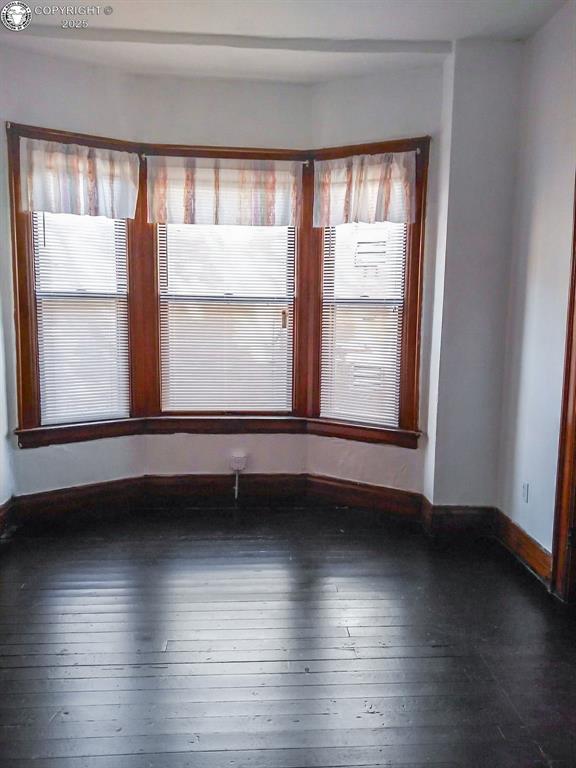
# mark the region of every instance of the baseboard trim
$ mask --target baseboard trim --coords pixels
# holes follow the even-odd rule
[[[4,503],[0,505],[0,536],[4,533],[8,525],[8,520],[10,516],[13,503],[13,499],[9,499]]]
[[[231,474],[219,475],[182,475],[174,476],[154,475],[141,478],[141,488],[144,503],[159,506],[186,505],[193,501],[193,506],[202,506],[225,507],[234,505],[234,476]],[[307,474],[242,474],[240,481],[240,500],[242,505],[255,506],[267,506],[271,504],[282,504],[289,505],[297,503],[306,495]]]
[[[498,541],[507,549],[526,567],[548,586],[550,585],[552,570],[552,555],[511,519],[499,510],[495,510],[494,527],[494,534]]]
[[[433,505],[424,497],[422,505],[422,522],[424,529],[429,535],[436,536],[469,534],[476,536],[488,536],[492,534],[494,515],[496,510],[490,507],[469,506]]]
[[[308,475],[306,486],[307,501],[315,503],[320,502],[336,506],[359,507],[381,513],[389,513],[417,520],[421,519],[422,496],[417,493],[381,486],[367,484],[320,475]]]
[[[125,506],[129,508],[141,498],[143,478],[128,478],[99,483],[45,491],[13,497],[9,514],[9,522],[17,526],[24,523],[57,518],[79,513],[92,514],[103,510]]]
[[[424,498],[422,508],[422,523],[425,531],[430,535],[439,536],[468,534],[476,537],[480,536],[494,538],[504,547],[525,567],[540,579],[550,589],[552,566],[552,555],[537,542],[510,518],[497,508],[487,507],[472,507],[432,505]]]
[[[541,580],[548,584],[550,580],[552,556],[500,510],[488,507],[432,505],[422,494],[326,476],[301,474],[246,474],[241,477],[241,507],[263,507],[275,504],[290,506],[319,504],[335,507],[352,507],[365,509],[377,514],[394,516],[421,524],[425,532],[435,538],[461,536],[495,538]],[[65,521],[97,514],[122,513],[125,509],[135,513],[138,508],[157,508],[177,506],[230,508],[234,506],[233,475],[151,475],[55,490],[15,497],[0,507],[0,531],[9,523],[17,526],[25,523]]]
[[[16,525],[48,519],[64,518],[81,513],[83,517],[105,512],[113,513],[124,508],[132,511],[138,507],[155,508],[187,505],[195,507],[234,507],[234,477],[229,474],[212,475],[149,475],[29,494],[13,497],[9,509],[9,521]],[[270,474],[245,474],[241,480],[241,505],[264,506],[274,503],[292,504],[304,497],[306,488],[306,475]]]

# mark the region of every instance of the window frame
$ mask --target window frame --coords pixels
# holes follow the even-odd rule
[[[352,312],[360,310],[363,312],[372,310],[378,312],[381,319],[390,303],[388,298],[364,298],[357,295],[346,297],[338,296],[336,289],[338,278],[338,274],[336,253],[338,230],[337,226],[323,228],[323,267],[326,261],[326,247],[332,250],[332,267],[327,270],[323,268],[322,283],[322,335],[320,352],[321,358],[321,374],[323,363],[326,358],[323,345],[325,341],[332,345],[332,363],[335,350],[336,335],[330,336],[325,335],[324,319],[329,312],[326,307],[331,307],[336,314],[339,308],[348,307]],[[359,413],[356,418],[352,416],[338,415],[336,408],[334,414],[322,413],[324,406],[323,384],[332,391],[333,398],[337,397],[336,392],[337,383],[334,375],[329,381],[321,375],[320,391],[320,420],[341,420],[350,423],[362,424],[368,427],[387,428],[394,425],[380,425],[368,416],[364,421]],[[398,348],[398,395],[400,399],[400,378],[403,347],[400,332],[403,328],[405,292],[402,284],[401,300],[394,306],[400,309],[402,320],[397,328],[396,341]],[[403,224],[403,258],[404,262],[403,283],[406,270],[406,258],[408,247],[408,225]],[[377,223],[365,227],[379,227]],[[325,278],[332,273],[330,282]],[[328,299],[324,294],[328,287]],[[333,322],[332,329],[335,334],[335,326]],[[398,410],[398,421],[401,416]],[[353,224],[344,226],[356,226]],[[333,366],[332,370],[333,374],[335,370]]]
[[[21,448],[35,447],[124,435],[182,433],[205,434],[274,433],[313,434],[417,449],[418,442],[420,336],[426,194],[430,136],[314,150],[257,149],[148,144],[7,123],[9,183],[10,187],[16,338],[18,427],[15,431]],[[234,413],[162,412],[160,396],[160,319],[156,225],[147,223],[147,176],[145,155],[159,155],[303,161],[302,207],[296,234],[296,249],[293,348],[293,412],[248,412]],[[139,192],[135,218],[127,221],[127,248],[130,379],[130,418],[116,420],[41,426],[38,344],[34,286],[34,260],[31,223],[33,214],[20,211],[20,167],[19,146],[21,136],[139,153],[140,157]],[[320,376],[322,297],[323,230],[312,227],[314,184],[313,161],[362,154],[373,154],[416,150],[416,215],[414,223],[408,225],[401,369],[400,416],[398,429],[320,418]]]
[[[123,381],[117,393],[124,401],[127,413],[109,413],[99,418],[93,413],[92,420],[97,421],[126,418],[130,408],[130,357],[128,333],[128,284],[127,261],[127,228],[126,221],[122,219],[101,218],[100,221],[106,222],[106,226],[113,225],[115,285],[115,292],[103,289],[91,290],[79,290],[72,287],[61,289],[41,287],[42,280],[41,276],[42,246],[39,242],[41,238],[46,247],[46,216],[50,229],[49,217],[82,218],[61,214],[52,214],[48,212],[35,211],[30,214],[31,222],[34,263],[35,291],[35,307],[37,318],[36,336],[39,350],[48,343],[48,337],[43,338],[42,327],[44,323],[42,319],[46,307],[50,306],[54,307],[63,301],[75,304],[77,308],[92,306],[99,301],[114,302],[116,322],[116,335],[121,327],[126,333],[118,344],[116,351],[125,353],[117,357],[116,376],[119,384]],[[87,419],[70,419],[66,421],[46,421],[40,426],[52,426],[62,424],[86,423]],[[41,355],[39,355],[40,390],[41,406],[43,389]],[[93,219],[94,225],[99,226],[97,217],[85,217]],[[39,218],[42,218],[40,234],[38,224]],[[68,225],[64,223],[64,231],[68,231]],[[44,397],[49,400],[47,393],[44,389]],[[47,377],[46,368],[43,376]],[[119,262],[118,258],[119,251],[121,255]],[[127,395],[125,400],[121,394]]]
[[[180,410],[163,409],[161,404],[162,398],[162,382],[161,359],[162,348],[161,343],[161,290],[159,285],[158,292],[158,316],[160,367],[160,412],[162,416],[170,416],[176,418],[180,416],[207,417],[213,416],[222,417],[244,417],[248,416],[283,417],[289,416],[293,413],[294,395],[294,353],[295,298],[294,294],[292,298],[292,357],[291,370],[292,410],[255,410],[245,409],[241,411],[209,409],[190,410],[186,409]],[[158,227],[163,226],[167,228],[168,224],[156,224],[154,230],[157,274],[160,275],[160,259],[158,251],[159,239]],[[294,236],[295,243],[294,252],[294,273],[293,277],[294,291],[296,291],[296,277],[298,245],[297,243],[298,227],[294,227],[295,231]],[[263,299],[261,302],[265,304],[267,300]],[[231,299],[231,303],[235,303],[235,299]],[[211,297],[207,297],[208,302]]]

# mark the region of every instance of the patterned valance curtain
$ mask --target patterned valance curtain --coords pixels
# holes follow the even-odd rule
[[[23,211],[38,211],[98,216],[121,219],[134,218],[138,193],[139,159],[137,154],[93,147],[26,138],[20,138],[20,165],[21,207]]]
[[[326,227],[355,222],[372,223],[377,222],[410,223],[415,220],[416,151],[370,155],[360,155],[315,162],[314,217],[314,227]]]
[[[155,223],[264,226],[293,226],[297,224],[301,198],[302,176],[302,162],[291,161],[148,156],[148,221]]]

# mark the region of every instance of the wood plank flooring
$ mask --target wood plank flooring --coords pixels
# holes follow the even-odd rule
[[[65,527],[23,530],[0,546],[0,767],[5,768],[342,768],[357,766],[569,768],[576,766],[576,624],[573,613],[555,604],[542,587],[493,543],[439,547],[411,528],[380,523],[358,510],[264,509],[244,512],[181,510],[145,511],[137,518],[103,519]]]

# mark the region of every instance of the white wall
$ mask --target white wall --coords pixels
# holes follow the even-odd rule
[[[309,107],[312,97],[311,89],[304,85],[241,81],[201,80],[135,76],[104,67],[97,67],[23,51],[2,44],[0,51],[0,115],[2,119],[65,130],[96,134],[129,140],[189,144],[267,146],[306,148],[310,146],[313,132]]]
[[[20,451],[15,462],[15,493],[23,494],[144,475],[223,474],[230,472],[229,457],[234,450],[245,450],[249,457],[246,472],[272,474],[300,474],[306,472],[307,456],[306,435],[189,435],[134,436],[115,438]]]
[[[422,492],[423,463],[424,453],[422,449],[418,450],[400,449],[394,446],[356,442],[318,436],[307,436],[307,470],[310,474],[330,476],[375,485],[416,492]]]
[[[504,360],[503,334],[511,244],[511,226],[515,177],[515,154],[522,45],[518,43],[479,41],[461,41],[455,45],[449,188],[448,198],[443,308],[438,393],[433,501],[437,504],[496,505],[497,459],[500,431],[500,406]]]
[[[442,66],[437,63],[433,67],[391,71],[368,77],[343,79],[318,85],[312,88],[315,118],[314,134],[312,146],[319,147],[378,141],[388,138],[397,138],[430,135],[438,139],[441,122]]]
[[[146,448],[146,474],[157,475],[202,474],[225,474],[230,472],[229,459],[233,451],[245,451],[248,457],[246,472],[251,473],[278,474],[301,474],[307,471],[307,435],[191,435],[170,435],[148,436]]]
[[[440,67],[390,72],[377,78],[363,78],[311,87],[293,84],[179,80],[170,78],[141,78],[48,57],[28,54],[4,46],[0,52],[0,119],[121,138],[172,143],[289,147],[300,148],[428,134],[434,137],[430,172],[431,190],[428,212],[426,270],[433,270],[436,214],[436,145],[441,129],[442,73]],[[19,451],[12,439],[12,458],[16,494],[95,482],[149,472],[169,474],[181,472],[227,472],[227,455],[234,447],[250,446],[249,472],[305,472],[308,457],[318,472],[421,492],[425,447],[417,451],[320,437],[284,436],[205,436],[177,435],[100,441]],[[6,336],[9,428],[16,426],[14,335],[9,240],[4,236],[0,242],[0,288],[5,305],[4,332]],[[431,289],[424,310],[424,338],[428,339],[432,304]],[[423,380],[427,380],[428,350],[424,343]],[[0,172],[5,185],[5,152],[0,156]],[[422,411],[427,412],[427,397],[423,396]]]
[[[147,436],[128,436],[85,442],[22,450],[15,448],[12,457],[14,480],[14,494],[18,495],[102,482],[130,477],[137,477],[145,474],[146,462],[146,444]]]
[[[436,240],[434,244],[434,260],[430,259],[426,266],[424,278],[424,306],[430,306],[431,320],[429,324],[429,337],[423,332],[423,371],[427,371],[428,376],[421,376],[421,389],[427,392],[428,406],[426,413],[422,415],[421,423],[425,430],[425,434],[421,439],[421,443],[425,443],[425,456],[422,482],[423,492],[427,500],[434,501],[439,384],[445,276],[448,211],[450,195],[450,168],[453,110],[454,74],[455,61],[453,53],[443,64],[442,117],[442,129],[437,152],[438,171],[437,176],[437,213]]]
[[[499,504],[502,510],[545,547],[551,549],[552,539],[568,293],[570,271],[576,149],[576,5],[572,2],[564,6],[534,37],[526,46],[522,89],[517,196],[514,224],[513,264],[506,343],[507,361],[502,427],[501,471]],[[530,483],[528,504],[522,501],[522,482]]]

